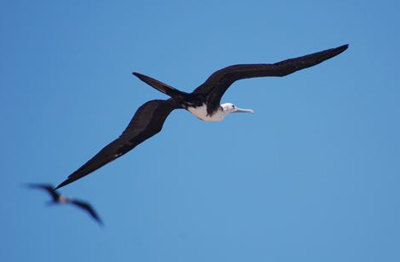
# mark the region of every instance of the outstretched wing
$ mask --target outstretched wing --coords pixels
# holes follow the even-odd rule
[[[120,136],[102,149],[95,156],[74,172],[63,182],[55,189],[57,189],[77,180],[89,174],[126,153],[147,139],[160,132],[164,123],[170,112],[178,107],[175,101],[171,99],[166,100],[156,100],[148,101],[139,108],[130,122],[127,127]]]
[[[25,185],[30,188],[41,189],[47,191],[51,196],[53,201],[58,201],[60,195],[59,195],[51,184],[34,184],[30,183]]]
[[[77,200],[71,200],[70,203],[78,207],[83,209],[88,212],[91,216],[93,218],[101,225],[103,225],[103,223],[102,221],[91,205],[89,203]]]
[[[230,66],[214,72],[202,85],[195,89],[194,93],[203,94],[207,95],[207,99],[208,109],[215,110],[219,106],[221,98],[232,83],[238,80],[249,78],[271,76],[281,77],[318,64],[341,53],[347,49],[349,45],[344,45],[339,47],[338,47],[296,58],[286,60],[272,64],[243,64]]]

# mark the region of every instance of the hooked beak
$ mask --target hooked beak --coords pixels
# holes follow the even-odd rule
[[[236,107],[234,113],[253,113],[255,112],[251,109],[244,109]]]

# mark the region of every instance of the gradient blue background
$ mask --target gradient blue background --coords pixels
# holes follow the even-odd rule
[[[276,262],[291,261],[400,261],[399,123],[400,107],[399,75],[400,45],[398,1],[144,1],[2,1],[0,5],[0,137],[1,141],[0,226],[0,261],[272,261]],[[222,122],[202,122],[183,110],[173,112],[165,124],[162,132],[123,157],[81,180],[62,189],[62,193],[91,202],[107,225],[102,229],[84,213],[72,207],[46,207],[47,194],[21,187],[24,182],[46,182],[58,184],[105,145],[119,135],[140,105],[149,100],[166,97],[131,75],[133,70],[149,75],[189,92],[216,70],[235,63],[270,63],[346,44],[351,44],[346,52],[320,65],[283,78],[262,78],[236,82],[223,98],[223,102],[233,102],[241,107],[255,109],[255,114],[230,115]]]

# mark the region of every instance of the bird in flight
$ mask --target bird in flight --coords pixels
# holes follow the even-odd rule
[[[56,191],[52,185],[48,184],[27,184],[26,186],[29,188],[38,189],[43,190],[50,194],[52,198],[50,202],[48,203],[53,204],[70,204],[82,209],[89,213],[90,216],[94,219],[101,225],[103,225],[103,222],[90,204],[86,202],[75,199],[72,199],[60,194]]]
[[[341,53],[347,49],[349,45],[342,45],[342,46],[287,60],[271,64],[239,64],[226,67],[215,72],[202,84],[190,93],[183,92],[172,87],[155,79],[139,73],[134,72],[133,74],[143,81],[159,91],[171,97],[165,100],[152,100],[147,102],[140,106],[126,128],[119,137],[107,145],[94,156],[72,174],[55,189],[57,189],[73,182],[89,174],[110,162],[125,154],[147,139],[160,132],[166,119],[171,112],[176,109],[185,109],[203,121],[219,121],[231,113],[253,113],[252,109],[242,109],[231,103],[220,104],[221,99],[225,92],[235,81],[248,78],[263,77],[269,76],[278,77],[282,77],[303,69],[316,65]]]

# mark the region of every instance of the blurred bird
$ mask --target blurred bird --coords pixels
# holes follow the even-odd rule
[[[58,193],[51,184],[26,184],[27,188],[39,189],[43,190],[47,192],[51,195],[52,199],[48,204],[70,204],[82,209],[88,212],[92,218],[96,220],[99,224],[99,225],[103,225],[103,222],[90,204],[86,202],[75,199],[72,199]]]

